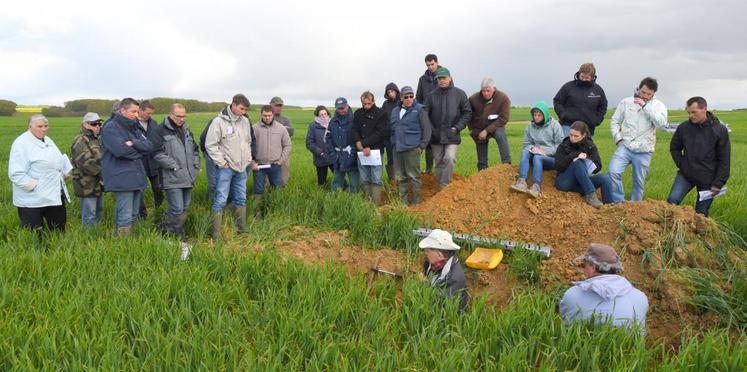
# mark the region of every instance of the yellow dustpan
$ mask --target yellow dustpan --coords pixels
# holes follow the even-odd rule
[[[476,248],[473,252],[467,259],[465,263],[469,268],[484,270],[490,270],[496,268],[503,258],[503,251],[500,249]]]

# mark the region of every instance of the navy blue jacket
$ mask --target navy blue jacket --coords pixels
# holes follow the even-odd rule
[[[396,152],[405,152],[419,147],[422,149],[426,149],[431,137],[431,129],[430,125],[425,125],[421,117],[423,113],[423,106],[419,103],[415,102],[405,113],[400,119],[401,107],[397,107],[392,110],[389,120],[391,124],[391,141]]]
[[[323,167],[331,164],[325,148],[325,138],[327,129],[315,121],[309,125],[306,138],[306,148],[313,154],[313,164],[317,167]]]
[[[118,114],[102,128],[101,138],[102,156],[102,172],[105,192],[144,190],[147,186],[147,178],[145,169],[141,158],[151,153],[153,146],[136,120],[130,120]],[[132,141],[133,146],[126,146],[126,141]]]
[[[335,171],[341,171],[345,172],[357,170],[357,152],[352,133],[353,121],[353,116],[352,109],[348,107],[348,115],[342,116],[336,111],[330,122],[325,139],[325,145],[329,159]]]

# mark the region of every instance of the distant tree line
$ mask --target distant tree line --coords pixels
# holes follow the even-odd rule
[[[115,100],[97,99],[80,99],[65,102],[63,107],[57,106],[50,106],[41,110],[44,115],[50,117],[60,117],[81,116],[88,112],[95,112],[99,114],[103,117],[108,117]],[[169,112],[170,108],[173,103],[180,103],[185,106],[187,112],[218,112],[228,104],[224,102],[207,102],[191,99],[160,97],[156,97],[148,100],[153,104],[157,114],[165,114]]]
[[[13,101],[5,100],[0,99],[0,116],[12,116],[16,111],[17,104]]]

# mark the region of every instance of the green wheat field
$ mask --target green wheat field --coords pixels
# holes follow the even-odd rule
[[[624,330],[584,325],[563,326],[555,307],[565,288],[548,293],[528,284],[516,288],[508,307],[498,310],[478,296],[464,315],[456,313],[457,303],[434,307],[434,292],[418,278],[406,278],[401,285],[385,279],[369,285],[364,275],[352,277],[336,265],[308,266],[279,256],[272,247],[275,241],[302,239],[293,227],[300,224],[316,231],[348,230],[350,242],[370,249],[391,248],[404,251],[413,260],[422,260],[410,231],[418,222],[404,208],[379,213],[359,195],[330,193],[318,188],[310,154],[305,147],[306,130],[313,117],[311,110],[285,110],[296,128],[291,159],[292,173],[289,186],[268,195],[266,218],[250,221],[249,234],[238,236],[228,233],[225,244],[214,245],[210,239],[210,204],[204,171],[196,184],[187,227],[188,241],[194,245],[189,261],[181,261],[178,240],[155,233],[154,226],[165,207],[136,226],[133,238],[114,236],[114,198],[105,195],[104,222],[96,229],[82,230],[76,198],[68,208],[67,232],[50,234],[40,243],[35,234],[21,229],[7,176],[0,185],[0,370],[446,370],[587,370],[743,371],[747,366],[747,268],[738,266],[729,271],[731,287],[703,294],[700,300],[713,305],[708,315],[725,319],[717,329],[685,329],[676,347],[637,336]],[[747,229],[746,211],[747,111],[717,111],[716,115],[731,126],[732,162],[727,195],[715,201],[710,215],[735,234],[743,250]],[[657,132],[658,141],[644,197],[665,201],[676,172],[669,153],[670,133]],[[11,142],[25,130],[29,113],[0,118],[0,167],[6,176]],[[70,153],[70,143],[79,130],[80,118],[50,118],[49,134],[63,153]],[[514,164],[518,164],[525,125],[529,119],[529,108],[514,108],[508,132]],[[464,131],[455,172],[467,176],[477,171],[474,144]],[[594,138],[606,167],[614,149],[608,121],[604,122]],[[188,113],[187,121],[197,137],[213,113]],[[669,122],[685,121],[685,111],[670,111]],[[490,144],[490,165],[500,162],[496,145]],[[692,192],[682,205],[694,205]],[[257,254],[250,250],[254,245],[266,248]],[[626,190],[630,192],[630,175],[625,174]],[[258,121],[258,111],[251,111],[252,122]],[[150,190],[145,197],[152,212]]]

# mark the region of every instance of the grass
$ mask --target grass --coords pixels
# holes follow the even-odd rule
[[[612,368],[627,370],[647,370],[664,366],[680,367],[688,365],[738,366],[747,359],[744,339],[735,345],[724,330],[704,335],[701,341],[688,340],[678,353],[669,354],[661,344],[651,346],[633,333],[607,327],[597,328],[582,323],[566,328],[555,313],[556,298],[552,295],[518,290],[509,308],[499,312],[479,298],[473,302],[471,310],[460,316],[453,301],[438,307],[434,292],[419,280],[405,280],[400,294],[395,281],[381,281],[369,288],[363,276],[348,278],[336,267],[308,268],[294,261],[284,262],[271,251],[250,256],[226,256],[198,245],[190,262],[179,261],[176,242],[143,232],[132,240],[111,239],[73,231],[64,237],[56,236],[55,249],[45,252],[6,246],[0,254],[0,299],[3,311],[0,315],[0,369],[209,369],[213,370],[281,368],[292,370],[403,369],[428,370],[447,368],[451,370],[539,368],[555,370]]]
[[[310,154],[304,147],[305,130],[312,111],[294,110],[287,112],[297,130],[293,138],[291,185],[266,197],[267,217],[259,221],[251,220],[247,236],[227,235],[227,243],[215,247],[205,236],[211,227],[205,177],[198,178],[187,228],[195,246],[190,261],[180,262],[178,241],[155,234],[152,228],[160,213],[152,213],[130,240],[113,236],[113,197],[106,195],[104,223],[95,230],[81,230],[76,201],[68,209],[68,232],[48,235],[41,245],[34,234],[19,229],[8,181],[0,183],[0,332],[0,369],[96,369],[151,370],[155,369],[424,370],[495,370],[533,368],[552,370],[618,369],[623,370],[740,370],[747,362],[747,338],[731,333],[744,328],[745,284],[744,268],[729,266],[729,254],[719,247],[712,247],[720,269],[701,274],[691,306],[724,319],[722,328],[684,338],[681,346],[672,352],[660,343],[621,330],[580,324],[564,327],[555,310],[561,290],[546,294],[531,287],[516,289],[509,305],[500,312],[477,297],[464,315],[457,315],[455,302],[437,307],[433,291],[423,282],[410,277],[401,284],[386,280],[369,287],[362,275],[351,279],[335,266],[311,267],[280,259],[272,250],[274,241],[294,238],[292,226],[300,224],[319,230],[348,230],[352,242],[374,249],[385,246],[416,253],[416,239],[408,232],[418,222],[401,207],[381,214],[359,195],[328,192],[316,186]],[[727,196],[713,203],[712,214],[724,227],[731,240],[744,246],[744,172],[737,166],[744,158],[747,111],[718,113],[732,128],[732,175]],[[660,133],[645,196],[665,200],[675,174],[667,149],[670,135]],[[25,129],[26,115],[0,119],[5,134],[0,140],[0,167],[7,174],[7,157],[12,140]],[[79,118],[52,118],[49,135],[65,153],[78,129]],[[519,258],[520,254],[505,258],[511,270],[531,284],[539,275],[532,257]],[[458,154],[457,172],[467,175],[477,171],[474,144],[466,135]],[[507,130],[514,160],[518,161],[524,123],[510,124]],[[603,158],[607,162],[614,151],[606,122],[595,137]],[[187,117],[197,135],[212,114],[196,113]],[[671,258],[677,239],[675,226],[666,247]],[[249,253],[247,246],[266,246],[267,252]],[[499,162],[495,145],[491,145],[491,165]],[[513,119],[527,117],[525,109],[515,109]],[[684,118],[682,111],[670,113],[670,122]],[[684,202],[693,204],[692,194]]]

